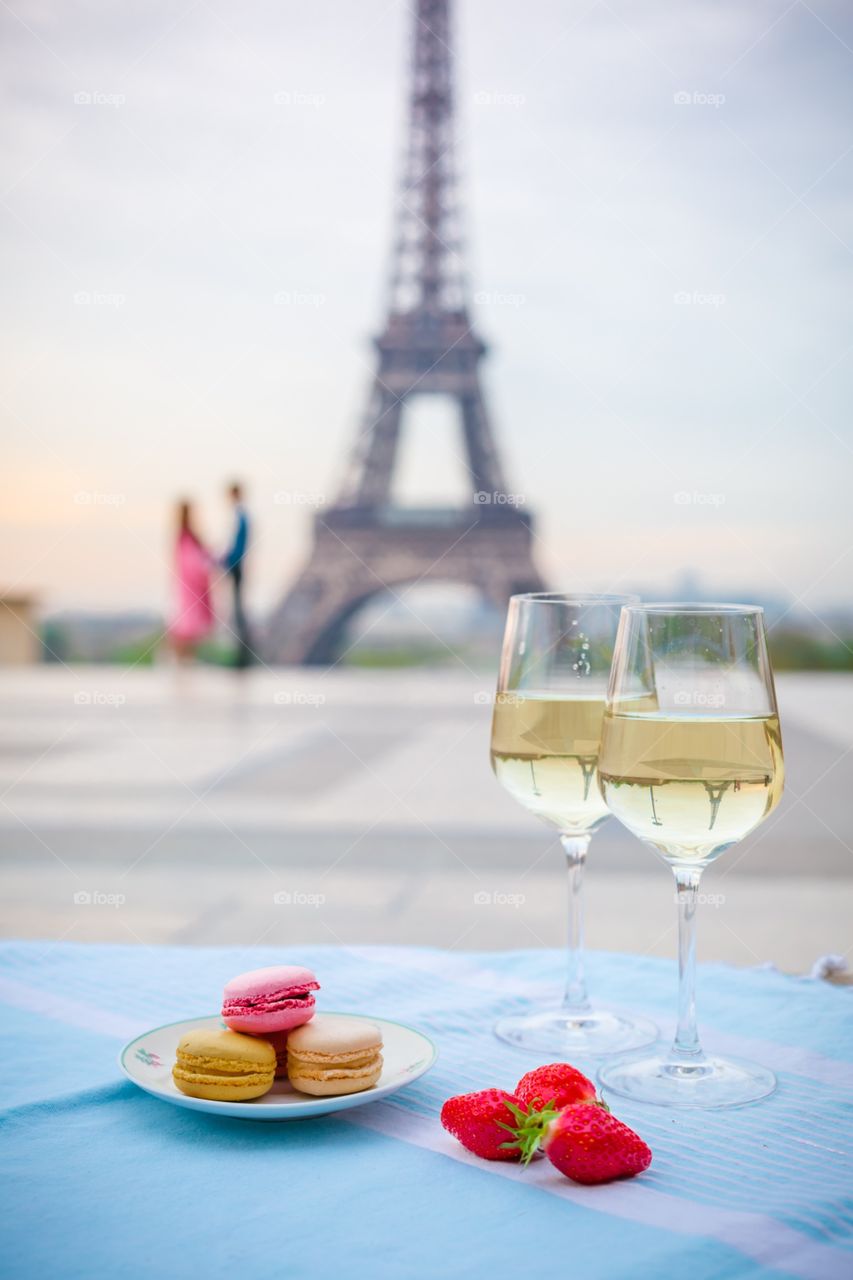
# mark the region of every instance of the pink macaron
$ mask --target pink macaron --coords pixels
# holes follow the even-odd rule
[[[224,988],[222,1017],[228,1027],[236,1031],[259,1035],[292,1029],[309,1021],[314,1016],[315,1000],[312,992],[320,988],[312,970],[298,966],[272,966],[244,973],[229,981]]]

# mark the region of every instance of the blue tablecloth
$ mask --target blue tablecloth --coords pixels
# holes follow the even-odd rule
[[[437,1120],[441,1101],[451,1094],[492,1084],[508,1087],[536,1061],[496,1041],[490,1029],[498,1013],[556,993],[562,960],[555,952],[455,953],[409,948],[194,949],[9,943],[0,946],[2,1178],[5,1225],[0,1253],[0,1275],[21,1279],[106,1280],[180,1276],[376,1280],[522,1276],[527,1269],[585,1280],[648,1277],[652,1280],[791,1276],[814,1280],[853,1276],[853,992],[773,972],[709,966],[700,971],[700,1006],[707,1044],[766,1062],[780,1074],[778,1095],[758,1106],[720,1113],[680,1113],[618,1102],[617,1111],[651,1143],[655,1162],[642,1178],[590,1189],[571,1184],[543,1160],[526,1169],[477,1161],[444,1133]],[[319,972],[323,1005],[410,1022],[435,1038],[441,1057],[432,1072],[390,1100],[314,1121],[270,1124],[215,1118],[163,1104],[123,1080],[115,1061],[120,1043],[156,1024],[215,1011],[222,983],[239,970],[282,961],[303,961]],[[668,961],[600,954],[590,956],[590,982],[601,1000],[647,1013],[669,1030],[675,975]]]

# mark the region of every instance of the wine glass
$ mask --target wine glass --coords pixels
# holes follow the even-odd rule
[[[512,596],[509,603],[492,725],[491,762],[499,782],[523,806],[558,830],[569,872],[569,943],[567,987],[562,1005],[503,1017],[494,1028],[498,1037],[514,1045],[557,1057],[625,1051],[650,1043],[657,1037],[657,1027],[645,1019],[631,1018],[589,1005],[584,978],[582,880],[590,838],[609,816],[597,784],[596,769],[607,685],[620,608],[638,597],[610,595],[591,596],[537,593]]]
[[[699,882],[705,867],[760,824],[779,802],[783,787],[783,755],[774,686],[761,607],[706,604],[631,604],[622,610],[604,719],[599,764],[600,789],[612,813],[671,866],[675,877],[679,927],[679,987],[677,1028],[672,1048],[605,1065],[599,1076],[602,1085],[625,1097],[660,1104],[710,1108],[753,1102],[771,1093],[777,1084],[771,1071],[749,1062],[704,1054],[698,1037],[695,1007],[695,917]]]

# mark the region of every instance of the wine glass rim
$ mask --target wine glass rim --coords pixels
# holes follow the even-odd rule
[[[644,612],[666,614],[727,614],[754,615],[763,614],[764,610],[762,606],[730,603],[707,602],[691,602],[678,601],[674,602],[648,602],[634,603],[623,606],[626,610],[636,613]]]
[[[633,593],[608,593],[530,592],[517,594],[510,597],[511,601],[563,604],[619,604],[623,607],[633,607],[640,602],[640,596]]]

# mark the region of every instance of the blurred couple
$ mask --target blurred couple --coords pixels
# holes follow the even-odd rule
[[[233,620],[232,631],[236,641],[235,666],[244,668],[250,665],[253,655],[243,600],[244,568],[249,544],[250,524],[244,501],[242,484],[234,482],[226,490],[234,518],[230,544],[226,552],[217,558],[197,534],[192,504],[185,500],[179,502],[177,510],[178,520],[175,555],[176,609],[169,630],[169,639],[179,660],[188,660],[194,657],[201,642],[212,633],[216,620],[212,602],[212,574],[217,571],[216,582],[226,575],[231,583]]]

